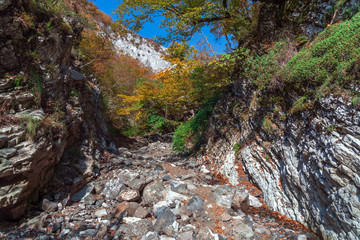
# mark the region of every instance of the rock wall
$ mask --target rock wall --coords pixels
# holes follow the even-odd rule
[[[309,39],[311,39],[324,29],[328,24],[335,23],[344,19],[347,14],[353,14],[358,7],[358,1],[354,0],[349,0],[343,1],[343,4],[335,14],[335,7],[338,2],[337,0],[306,0],[302,1],[296,0],[261,0],[263,3],[260,8],[257,34],[257,38],[265,42],[278,36],[283,37],[284,29],[288,34],[291,33],[297,36],[305,36]]]
[[[25,20],[30,18],[49,23],[51,15],[32,16],[29,1],[0,1],[0,77],[0,119],[0,219],[16,219],[23,215],[28,202],[36,202],[39,195],[44,194],[44,187],[54,175],[54,170],[59,173],[69,172],[68,179],[61,179],[63,185],[68,185],[66,190],[75,191],[91,180],[94,174],[93,169],[96,160],[100,160],[104,151],[117,151],[110,137],[101,112],[101,95],[93,79],[85,76],[71,67],[71,52],[81,27],[75,19],[68,19],[66,23],[61,20],[52,18],[52,23],[58,21],[60,26],[71,25],[71,28],[54,25],[50,30],[40,33],[32,31]],[[25,18],[25,12],[29,17]]]
[[[236,83],[228,93],[217,105],[212,116],[205,154],[198,159],[210,161],[221,174],[230,180],[228,181],[235,185],[239,182],[239,168],[242,167],[252,181],[262,190],[266,204],[272,209],[304,224],[326,239],[357,239],[360,234],[360,201],[359,197],[360,185],[360,114],[359,109],[354,108],[349,100],[331,96],[322,100],[317,108],[311,111],[305,112],[298,116],[289,117],[286,121],[273,121],[271,131],[265,129],[261,120],[262,112],[254,106],[252,111],[247,111],[251,106],[251,95],[244,94],[251,92],[249,83],[245,84]]]
[[[299,114],[285,117],[285,112],[274,113],[272,109],[258,105],[256,99],[260,97],[252,83],[245,78],[228,87],[225,95],[218,103],[214,110],[207,135],[207,143],[204,150],[205,153],[198,157],[199,162],[208,163],[232,184],[237,185],[242,179],[244,170],[252,182],[262,190],[266,204],[272,209],[304,224],[325,239],[358,239],[360,235],[360,200],[359,196],[360,166],[360,110],[353,106],[350,99],[331,95],[323,99],[311,109],[304,111]],[[290,1],[265,1],[261,8],[258,34],[266,37],[264,41],[274,39],[283,29],[292,30],[293,35],[298,30],[310,38],[320,31],[333,19],[334,13],[328,14],[329,10],[337,1]],[[345,7],[351,10],[357,4],[353,1],[347,1],[334,19],[334,23],[342,19]],[[312,10],[301,18],[306,3]],[[270,113],[271,121],[265,124],[264,120]]]

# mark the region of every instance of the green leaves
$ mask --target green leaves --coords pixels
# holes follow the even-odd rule
[[[122,24],[135,31],[139,31],[146,22],[152,22],[154,17],[161,17],[162,19],[160,27],[166,29],[168,33],[166,37],[161,36],[157,39],[164,41],[185,41],[190,39],[195,33],[200,31],[202,27],[209,26],[212,32],[219,36],[224,35],[230,35],[234,41],[239,40],[240,35],[243,37],[251,31],[251,26],[254,26],[253,22],[252,13],[257,10],[258,4],[248,0],[232,0],[228,1],[218,0],[213,1],[207,0],[194,0],[190,1],[176,0],[123,0],[115,12],[118,16]]]

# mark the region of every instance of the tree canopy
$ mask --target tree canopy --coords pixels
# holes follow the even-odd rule
[[[210,27],[212,33],[218,37],[222,36],[226,36],[229,42],[231,41],[235,42],[247,37],[256,23],[256,17],[254,17],[257,13],[258,5],[255,1],[245,0],[123,0],[115,12],[118,16],[120,21],[127,27],[135,31],[141,30],[145,22],[153,22],[154,17],[158,17],[162,18],[160,27],[165,28],[168,34],[167,36],[159,36],[158,39],[160,42],[169,41],[188,41],[196,33],[201,31],[202,27],[206,26]]]

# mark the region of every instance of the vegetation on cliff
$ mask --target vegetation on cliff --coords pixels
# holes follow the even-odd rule
[[[200,139],[211,111],[206,103],[210,99],[214,99],[214,92],[223,92],[222,88],[233,81],[238,81],[245,78],[251,80],[254,85],[256,94],[252,102],[252,107],[256,105],[266,111],[262,121],[265,128],[272,132],[272,118],[278,117],[285,121],[288,115],[295,114],[314,107],[321,98],[330,94],[352,97],[355,106],[358,98],[356,91],[359,79],[359,13],[352,18],[346,14],[345,8],[344,13],[349,20],[329,25],[313,42],[299,41],[299,36],[290,34],[282,34],[283,38],[261,48],[242,48],[222,56],[215,56],[205,59],[201,59],[194,54],[172,62],[175,66],[158,75],[151,81],[141,84],[136,94],[130,97],[122,96],[124,102],[131,103],[125,107],[121,114],[137,111],[134,124],[143,130],[150,129],[154,122],[144,119],[157,119],[154,131],[161,131],[162,123],[169,130],[171,125],[179,126],[175,132],[174,141],[174,148],[180,151],[186,149],[186,145],[194,147]],[[218,28],[223,30],[216,33],[227,35],[226,29],[232,29],[239,35],[233,35],[233,40],[239,41],[245,38],[249,39],[249,35],[237,30],[258,21],[254,4],[250,20],[244,21],[245,13],[227,13],[227,9],[242,9],[237,6],[229,5],[225,8],[219,1],[211,4],[206,1],[200,1],[190,6],[177,6],[178,2],[170,3],[155,3],[151,1],[142,1],[130,2],[124,1],[117,11],[121,18],[125,18],[125,14],[136,10],[141,16],[135,14],[133,19],[125,19],[125,23],[137,31],[148,18],[156,13],[162,14],[167,19],[162,23],[165,28],[169,20],[177,23],[170,33],[183,40],[188,38],[195,32],[201,28],[201,23],[206,23],[213,27],[213,31]],[[340,2],[334,6],[334,17],[328,20],[332,23],[344,2]],[[235,18],[240,19],[237,14],[241,15],[242,24],[222,20]],[[189,116],[183,116],[187,109],[197,112]],[[189,140],[193,140],[193,144],[188,144]],[[209,88],[215,87],[213,93]],[[194,14],[198,11],[205,14]],[[172,46],[182,46],[180,43]],[[139,7],[146,12],[139,11]],[[185,33],[182,29],[189,29]],[[243,2],[244,6],[249,3]],[[167,91],[168,97],[164,95]],[[352,15],[356,12],[351,11]]]

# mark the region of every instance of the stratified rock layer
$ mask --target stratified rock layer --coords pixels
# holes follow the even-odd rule
[[[100,152],[104,150],[111,150],[116,151],[107,130],[101,111],[101,95],[96,85],[83,75],[71,68],[71,51],[76,34],[72,32],[64,32],[60,29],[55,33],[45,37],[34,35],[30,44],[24,36],[28,34],[28,28],[18,15],[18,10],[29,5],[27,1],[13,1],[0,16],[0,75],[3,76],[0,80],[0,220],[17,219],[22,215],[28,202],[36,202],[40,192],[53,176],[54,170],[67,175],[60,180],[59,187],[68,187],[68,191],[77,191],[93,177],[93,169],[94,161],[100,158]],[[26,60],[26,56],[29,51],[36,52],[38,64],[37,68]],[[36,91],[21,83],[20,79],[28,82],[36,80],[40,90]],[[73,28],[80,31],[74,22]],[[2,7],[6,7],[3,3],[10,1],[1,1]],[[64,156],[65,148],[69,153]]]
[[[251,96],[247,96],[246,86],[251,85],[237,83],[233,86],[225,98],[220,101],[215,109],[211,122],[206,152],[200,159],[215,163],[219,172],[233,184],[238,184],[242,168],[247,172],[251,180],[263,191],[265,203],[272,209],[300,222],[304,223],[327,239],[356,239],[360,234],[360,202],[359,198],[360,184],[360,111],[352,106],[351,101],[336,97],[328,97],[321,100],[317,108],[292,117],[288,117],[286,121],[274,121],[271,132],[263,127],[261,116],[266,113],[254,109],[244,116],[244,111],[250,104]]]

